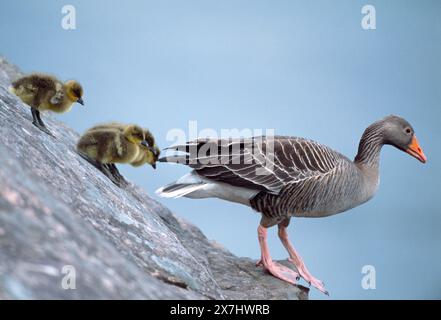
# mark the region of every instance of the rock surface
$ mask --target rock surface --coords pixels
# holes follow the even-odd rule
[[[75,143],[79,137],[76,132],[50,117],[45,116],[45,122],[57,138],[53,138],[32,126],[29,108],[7,90],[11,81],[20,75],[20,70],[0,57],[0,299],[307,299],[308,288],[286,284],[270,276],[254,265],[255,261],[245,258],[239,258],[206,238],[199,229],[175,216],[165,207],[148,196],[143,190],[133,184],[121,190],[75,152]],[[62,282],[75,274],[75,289],[63,289]]]

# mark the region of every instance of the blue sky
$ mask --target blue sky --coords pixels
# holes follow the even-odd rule
[[[317,140],[352,158],[355,154],[361,132],[372,122],[391,113],[403,116],[412,124],[429,161],[424,165],[396,149],[385,147],[382,153],[380,190],[371,201],[346,213],[323,219],[294,219],[289,228],[291,238],[313,275],[323,280],[333,299],[356,299],[441,298],[441,224],[440,183],[441,55],[441,1],[248,1],[244,0],[134,1],[18,1],[3,2],[0,14],[0,53],[27,72],[38,71],[53,73],[63,79],[75,78],[84,85],[86,108],[76,107],[70,113],[57,117],[81,132],[96,123],[111,120],[136,123],[149,127],[162,147],[170,145],[166,138],[169,129],[178,128],[187,131],[189,121],[196,120],[200,129],[211,128],[217,131],[230,128],[275,129],[276,134],[301,136]],[[259,216],[246,207],[217,200],[159,199],[176,213],[199,226],[208,237],[219,242],[238,255],[256,258],[260,256],[256,233]],[[186,167],[161,164],[155,172],[149,167],[134,168],[120,165],[122,173],[143,187],[155,198],[154,190],[188,172]],[[69,31],[61,29],[61,7],[66,4],[73,4],[77,11],[77,29]],[[361,7],[366,4],[375,5],[377,15],[377,29],[368,31],[361,28]],[[361,284],[363,265],[376,266],[376,290],[363,290]],[[270,230],[269,243],[274,258],[285,258],[286,254],[276,235],[276,230]],[[328,299],[315,290],[311,290],[311,298]]]

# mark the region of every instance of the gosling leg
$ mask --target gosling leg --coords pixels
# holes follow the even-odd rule
[[[116,185],[119,187],[123,187],[128,185],[128,183],[120,173],[115,164],[112,163],[108,164],[104,164],[88,157],[88,156],[80,152],[78,152],[79,155],[95,167],[100,171]]]
[[[31,108],[31,112],[33,117],[33,125],[40,129],[42,131],[49,135],[54,137],[54,136],[47,128],[42,120],[40,115],[40,111],[34,108]]]
[[[121,174],[115,164],[111,163],[109,164],[107,164],[107,168],[108,168],[110,172],[113,176],[116,181],[118,181],[117,185],[125,186],[129,184]]]
[[[100,171],[108,178],[113,182],[116,184],[116,183],[112,174],[106,164],[103,164],[90,158],[86,155],[83,154],[79,152],[78,154],[84,159],[94,166],[95,167]]]

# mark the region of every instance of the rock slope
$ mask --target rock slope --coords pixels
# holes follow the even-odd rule
[[[307,299],[308,289],[301,286],[291,286],[266,274],[249,258],[239,258],[209,240],[194,226],[173,215],[168,209],[148,196],[143,190],[132,184],[123,190],[111,183],[107,178],[74,152],[78,134],[60,122],[46,116],[45,121],[55,135],[55,139],[32,126],[29,108],[7,90],[9,83],[21,73],[18,69],[0,57],[0,299]],[[74,276],[75,289],[63,288],[62,283]]]

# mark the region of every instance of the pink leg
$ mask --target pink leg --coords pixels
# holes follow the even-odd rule
[[[288,252],[290,256],[289,261],[295,265],[301,277],[305,279],[310,285],[312,285],[325,294],[329,295],[328,291],[325,290],[323,282],[313,277],[306,267],[302,259],[295,249],[291,243],[288,238],[287,228],[283,225],[279,225],[279,230],[278,234],[281,241],[284,246]]]
[[[256,265],[263,265],[265,269],[269,272],[274,276],[280,279],[292,284],[296,284],[296,280],[299,280],[299,275],[294,271],[289,268],[272,261],[269,250],[267,242],[267,229],[259,224],[258,231],[258,236],[259,242],[261,249],[261,260]]]

